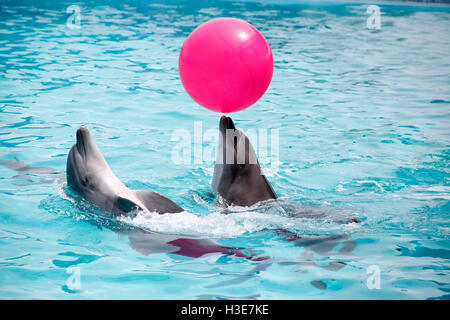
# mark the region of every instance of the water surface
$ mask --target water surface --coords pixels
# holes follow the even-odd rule
[[[238,298],[261,299],[408,299],[449,298],[450,135],[450,6],[436,5],[381,3],[381,29],[367,29],[367,3],[296,3],[212,1],[205,2],[101,1],[3,1],[0,5],[0,187],[0,297],[18,299],[229,299]],[[362,223],[339,224],[330,219],[297,219],[264,205],[249,209],[237,208],[225,216],[214,203],[210,188],[212,161],[178,164],[171,160],[177,141],[170,140],[175,129],[186,129],[194,136],[195,121],[201,121],[203,132],[217,127],[220,115],[201,108],[192,101],[182,87],[178,73],[177,58],[185,37],[198,25],[220,15],[241,18],[256,26],[266,37],[273,51],[275,69],[272,82],[264,97],[251,108],[231,115],[239,129],[279,129],[279,167],[267,162],[263,168],[276,192],[287,203],[330,210],[360,219]],[[87,126],[116,175],[129,187],[154,189],[175,201],[188,211],[174,216],[141,215],[116,222],[82,201],[65,186],[65,163],[78,126]],[[80,29],[68,29],[66,7],[76,3],[82,14]],[[380,269],[380,290],[367,288],[370,266]],[[80,289],[71,288],[67,283],[69,267],[80,268]],[[130,230],[134,226],[142,227],[147,233]],[[203,239],[214,239],[214,246]]]

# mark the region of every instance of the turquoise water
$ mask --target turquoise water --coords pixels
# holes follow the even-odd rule
[[[325,3],[225,2],[77,1],[2,1],[0,8],[0,220],[0,297],[18,299],[231,299],[236,298],[259,299],[449,299],[450,284],[450,175],[450,7],[445,5],[424,6],[381,3],[380,29],[367,29],[367,3]],[[197,161],[193,155],[186,164],[174,163],[172,154],[178,143],[172,139],[176,129],[184,129],[194,137],[194,129],[200,122],[203,133],[217,128],[220,115],[199,107],[189,97],[178,80],[177,57],[184,39],[198,24],[219,16],[239,17],[251,23],[263,33],[272,48],[275,66],[273,80],[265,96],[251,108],[231,115],[240,130],[279,130],[279,162],[273,159],[262,167],[275,190],[285,204],[314,207],[321,212],[332,212],[360,219],[361,223],[339,224],[329,216],[308,219],[289,216],[264,205],[249,208],[233,208],[227,215],[216,205],[210,188],[212,161]],[[88,127],[115,174],[130,188],[147,188],[162,193],[187,210],[172,216],[143,215],[117,221],[82,201],[67,188],[65,181],[66,156],[75,139],[75,130],[82,125]],[[81,8],[80,29],[71,29],[65,24],[72,14],[65,9],[74,3]],[[379,289],[366,285],[376,278],[372,270],[379,270]],[[79,286],[68,280],[74,269],[79,271]],[[202,141],[202,147],[215,146],[215,142]]]

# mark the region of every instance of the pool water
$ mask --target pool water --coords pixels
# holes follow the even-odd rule
[[[7,1],[0,3],[0,271],[0,298],[5,299],[430,299],[449,299],[450,286],[450,59],[450,5],[370,3],[271,1],[254,2],[214,1]],[[327,214],[317,218],[297,217],[264,203],[250,208],[231,208],[227,213],[216,203],[210,185],[214,161],[197,157],[194,138],[218,128],[220,115],[199,107],[184,91],[178,75],[178,55],[185,38],[198,25],[219,16],[242,18],[260,29],[273,50],[275,70],[269,90],[253,107],[231,115],[240,130],[262,130],[270,135],[278,131],[278,156],[261,165],[282,203],[288,206],[308,207]],[[187,211],[173,215],[138,214],[134,217],[115,219],[78,198],[66,185],[65,168],[68,151],[75,141],[75,130],[82,125],[88,127],[115,174],[130,188],[152,189],[172,199]],[[173,154],[180,142],[174,138],[178,129],[192,137],[187,160],[181,164]],[[381,14],[378,25],[369,24],[368,4],[377,4]],[[358,218],[362,223],[339,223],[332,218],[336,215]],[[81,21],[73,20],[72,4],[80,8]],[[205,150],[217,143],[206,139],[199,144]]]

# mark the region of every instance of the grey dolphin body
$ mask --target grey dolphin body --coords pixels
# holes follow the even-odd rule
[[[135,209],[145,209],[152,212],[163,213],[170,213],[183,212],[182,208],[169,199],[155,192],[148,190],[132,190],[128,188],[115,176],[86,128],[82,127],[77,130],[76,136],[77,140],[70,150],[67,161],[67,181],[68,185],[80,194],[85,199],[104,210],[119,215],[129,212]]]
[[[250,141],[240,130],[236,129],[231,118],[222,116],[220,120],[219,129],[220,130],[217,156],[212,183],[212,187],[220,195],[227,205],[250,206],[260,201],[278,198],[262,171],[257,160],[256,154]]]
[[[224,205],[251,206],[261,201],[273,199],[277,199],[277,196],[269,182],[262,172],[252,145],[248,138],[240,130],[236,129],[232,119],[228,117],[222,116],[219,127],[220,132],[219,137],[217,156],[212,183],[213,190],[217,191]],[[361,222],[357,218],[343,215],[331,209],[301,205],[297,203],[279,200],[275,203],[271,202],[264,204],[264,206],[281,208],[283,212],[294,218],[325,218],[330,217],[334,222],[343,223]]]

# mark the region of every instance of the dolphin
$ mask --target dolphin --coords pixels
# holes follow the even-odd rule
[[[157,193],[150,190],[132,190],[125,186],[114,174],[86,128],[80,127],[76,133],[76,144],[72,146],[67,158],[67,182],[70,187],[77,192],[84,198],[96,206],[106,211],[119,215],[126,214],[137,209],[160,213],[175,213],[184,211],[185,210],[169,199]]]
[[[277,199],[277,196],[272,187],[263,173],[258,162],[254,148],[246,135],[236,128],[230,117],[222,116],[219,125],[219,138],[217,155],[212,182],[212,189],[218,192],[225,205],[250,206],[264,200]]]
[[[2,165],[11,170],[16,171],[17,175],[12,178],[19,183],[13,183],[20,186],[36,184],[52,183],[56,179],[63,178],[66,174],[57,172],[55,169],[48,167],[33,167],[21,161],[16,157],[14,157],[14,160],[8,160],[0,157],[0,161],[0,165]],[[17,153],[17,151],[14,151],[10,153]],[[0,156],[3,154],[5,153],[0,153]]]
[[[342,215],[333,210],[302,205],[292,202],[279,199],[276,202],[264,200],[273,200],[278,198],[272,187],[260,168],[255,151],[250,141],[246,135],[236,128],[230,117],[222,116],[219,125],[219,138],[217,154],[212,183],[212,189],[219,194],[218,202],[226,206],[232,205],[249,207],[260,202],[262,203],[257,205],[261,209],[279,208],[281,212],[295,218],[325,218],[330,217],[332,221],[339,223],[346,223],[361,222],[359,219]]]

